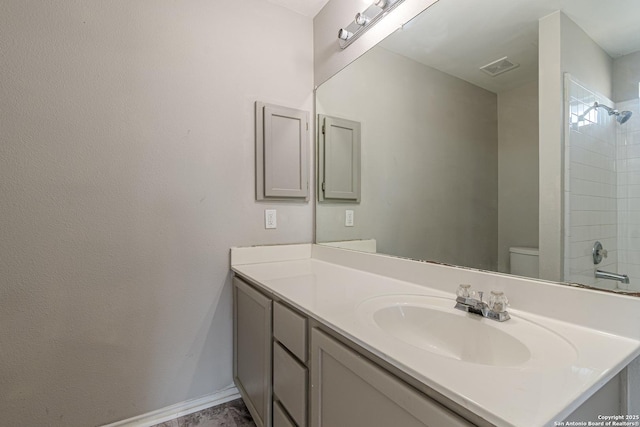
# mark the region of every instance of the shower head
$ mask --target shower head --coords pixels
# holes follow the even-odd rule
[[[603,108],[608,112],[609,116],[616,115],[616,121],[621,124],[622,124],[629,120],[633,112],[628,111],[624,111],[620,112],[617,110],[612,108],[605,105],[599,104],[598,102],[594,102],[594,104],[586,110],[578,117],[578,121],[582,121],[591,110],[599,108]]]
[[[621,124],[623,124],[629,120],[632,115],[632,112],[630,111],[622,111],[617,114],[616,120]]]

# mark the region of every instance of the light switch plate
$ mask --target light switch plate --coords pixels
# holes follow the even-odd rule
[[[352,210],[346,210],[345,217],[345,226],[349,227],[353,227],[354,225],[354,211]]]
[[[276,229],[277,227],[277,219],[276,210],[274,209],[268,209],[266,210],[265,211],[265,228],[268,229]]]

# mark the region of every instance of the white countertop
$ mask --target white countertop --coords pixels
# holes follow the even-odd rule
[[[562,421],[584,401],[640,354],[640,341],[636,338],[603,331],[521,310],[513,302],[509,310],[512,319],[503,323],[481,318],[492,326],[516,336],[531,325],[538,325],[558,335],[565,344],[542,351],[533,351],[529,362],[516,366],[492,366],[467,362],[446,357],[415,347],[390,335],[367,320],[362,310],[364,302],[387,295],[418,295],[449,299],[453,308],[457,282],[432,287],[366,271],[312,257],[311,245],[274,246],[274,253],[267,248],[243,248],[232,254],[232,269],[238,274],[287,302],[306,314],[345,336],[465,408],[496,425],[529,426],[553,425],[555,421]],[[441,275],[442,269],[461,270],[453,267],[443,267],[412,261],[428,275],[431,270],[434,276]],[[349,258],[349,250],[322,248],[327,253]],[[381,262],[380,254],[359,254],[360,259]],[[516,295],[518,279],[512,278]],[[398,260],[398,266],[406,265],[407,260]],[[386,263],[396,264],[394,260],[384,259]]]

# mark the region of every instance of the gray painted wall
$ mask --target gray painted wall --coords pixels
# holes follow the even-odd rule
[[[535,81],[519,88],[499,93],[497,98],[498,112],[498,271],[508,273],[510,269],[509,258],[509,248],[515,246],[538,247],[539,226],[538,205],[539,184],[538,179],[538,82]]]
[[[439,261],[495,270],[497,241],[497,97],[493,93],[384,49],[376,46],[317,90],[317,112],[362,122],[362,196],[360,204],[320,204],[317,210],[317,240],[322,241],[376,238],[378,252],[423,259],[434,259]],[[345,209],[353,209],[355,213],[355,227],[344,227]]]
[[[618,102],[636,99],[639,97],[639,86],[638,77],[640,74],[640,52],[636,52],[613,60],[613,101]]]
[[[228,253],[231,246],[312,241],[313,204],[263,204],[254,202],[254,101],[261,100],[311,111],[313,79],[312,20],[262,0],[235,2],[189,1],[70,1],[43,2],[11,0],[0,3],[0,222],[0,423],[8,425],[94,426],[138,415],[224,388],[232,382],[231,298]],[[278,208],[278,230],[264,230],[264,208]]]

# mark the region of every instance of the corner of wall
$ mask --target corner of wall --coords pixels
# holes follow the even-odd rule
[[[540,279],[559,281],[562,277],[562,222],[563,215],[562,202],[562,145],[562,123],[563,109],[562,97],[561,40],[561,14],[559,11],[540,19],[539,24],[539,161],[539,225]]]

